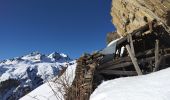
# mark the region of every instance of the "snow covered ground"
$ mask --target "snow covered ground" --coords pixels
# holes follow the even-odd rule
[[[98,87],[92,94],[90,98],[90,100],[170,100],[170,68],[168,68],[163,70],[146,75],[137,76],[120,78],[107,81],[104,82],[100,85]],[[47,82],[34,90],[19,100],[64,100],[65,88],[64,86],[63,88],[63,84],[67,86],[68,87],[71,85],[73,80],[75,76],[75,72],[76,66],[75,62],[73,62],[74,64],[68,67],[63,75],[57,79],[54,79],[48,82]]]
[[[90,100],[170,100],[170,68],[168,68],[151,74],[140,76],[129,77],[116,79],[108,81],[103,82],[93,93],[90,98]]]
[[[93,93],[90,98],[90,100],[170,100],[170,68],[168,68],[151,74],[140,76],[129,77],[116,79],[108,81],[103,82]],[[75,71],[76,65],[73,65],[69,67],[68,68],[64,74],[64,75],[60,77],[57,81],[53,82],[51,81],[42,85],[27,95],[20,99],[21,100],[63,100],[64,87],[60,84],[61,80],[65,80],[65,78],[68,82],[70,86],[75,76]],[[67,75],[67,79],[66,77]]]
[[[47,82],[34,90],[25,96],[20,99],[21,100],[64,100],[65,89],[64,88],[66,87],[63,87],[63,84],[67,85],[68,88],[72,83],[72,80],[73,82],[75,75],[75,71],[76,67],[75,60],[74,63],[73,61],[74,65],[69,66],[63,74],[62,76],[57,79],[49,81],[50,82]]]

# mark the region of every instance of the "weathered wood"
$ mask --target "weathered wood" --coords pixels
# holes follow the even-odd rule
[[[154,54],[154,49],[149,49],[151,50],[145,50],[147,51],[137,53],[136,56],[137,58],[141,58],[153,56]]]
[[[143,26],[138,29],[137,29],[130,33],[132,36],[139,36],[143,33],[149,30],[149,25],[147,24]],[[117,42],[117,46],[121,46],[123,44],[127,42],[127,36],[126,36],[122,38],[118,41]]]
[[[99,64],[104,64],[110,61],[113,61],[114,57],[114,54],[108,54],[110,55],[106,55],[103,57],[104,58],[100,60]]]
[[[131,61],[130,57],[122,57],[124,58],[113,60],[111,60],[105,63],[101,64],[96,68],[99,69],[99,70],[107,68],[111,66],[118,65],[121,63],[127,62],[131,62]]]
[[[153,72],[157,71],[158,68],[159,70],[159,64],[158,66],[159,60],[159,40],[156,40],[155,47],[155,67],[153,71],[155,71]]]
[[[131,49],[131,50],[133,54],[134,56],[135,54],[134,45],[133,44],[132,35],[130,33],[128,36]]]
[[[162,62],[166,60],[164,59],[170,58],[170,54],[164,54],[166,55],[162,55],[159,59],[157,63],[157,64],[159,67],[158,66],[155,70],[154,68],[154,71],[158,71],[160,66]]]
[[[137,75],[137,72],[135,71],[127,71],[113,70],[103,70],[99,72],[100,74],[113,75],[129,75],[127,76]]]
[[[133,63],[131,62],[123,62],[125,63],[121,63],[109,66],[104,66],[106,67],[100,66],[100,69],[98,70],[106,69],[112,70],[113,69],[127,67],[133,65]],[[101,69],[101,68],[102,68],[103,69]]]
[[[126,48],[128,52],[133,64],[134,64],[135,69],[138,74],[138,75],[142,75],[142,71],[140,69],[139,65],[138,65],[136,57],[135,57],[131,51],[130,46],[128,45],[126,45]]]
[[[132,64],[131,60],[132,61],[130,57],[123,57],[122,59],[122,57],[119,59],[111,60],[103,64],[100,64],[97,68],[98,70],[107,69],[112,69],[124,67],[131,65]],[[153,62],[155,57],[151,56],[152,57],[143,58],[138,60],[138,62],[139,64],[145,62],[152,60]],[[143,53],[143,55],[147,56],[145,54],[147,53]],[[141,54],[140,55],[141,57]]]
[[[105,64],[98,66],[98,68],[96,69],[101,70],[107,70],[105,69],[110,70],[112,70],[118,68],[124,68],[130,66],[132,66],[134,64],[130,61],[132,60],[125,62],[120,62],[117,64],[112,63],[114,62],[111,63],[110,61],[110,65]],[[145,63],[150,61],[154,61],[154,58],[156,57],[150,57],[148,58],[141,59],[137,62],[140,64]]]
[[[138,52],[140,53],[136,54],[136,57],[140,59],[141,58],[145,58],[143,57],[147,58],[145,57],[150,57],[155,55],[155,49],[149,49],[151,50],[147,50],[143,52]],[[166,49],[162,48],[164,49],[160,48],[159,47],[159,52],[161,52],[161,51],[166,53],[166,54],[170,53],[170,48],[164,48]]]
[[[105,66],[104,65],[107,64],[106,66],[108,66],[109,64],[109,66],[114,64],[118,64],[122,62],[126,62],[131,61],[131,59],[128,55],[127,57],[120,57],[116,59],[112,60],[114,59],[110,59],[110,61],[108,60],[107,62],[103,63],[101,63],[101,66]],[[135,55],[137,59],[138,57],[139,59],[144,58],[144,59],[149,57],[153,57],[154,55],[154,49],[149,49],[151,50],[147,50],[143,52],[140,52]],[[169,52],[170,54],[170,48],[165,48],[167,49],[163,49],[165,53],[166,52]],[[162,50],[161,48],[160,52]]]

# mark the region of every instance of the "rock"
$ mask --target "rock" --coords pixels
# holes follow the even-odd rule
[[[154,20],[157,20],[158,24],[161,24],[165,26],[169,29],[170,27],[170,0],[112,0],[112,5],[111,14],[113,18],[112,17],[112,22],[115,26],[117,30],[117,33],[121,36],[125,36],[129,33],[140,27],[145,25],[150,22]]]
[[[118,32],[110,32],[108,33],[107,34],[106,41],[108,45],[111,41],[112,41],[117,39],[121,37],[116,33]]]

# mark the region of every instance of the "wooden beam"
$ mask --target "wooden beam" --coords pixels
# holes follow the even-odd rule
[[[130,33],[129,34],[133,35],[131,36],[138,35],[136,36],[140,35],[148,30],[149,30],[149,25],[147,24],[137,29]],[[120,45],[125,43],[126,41],[127,43],[127,36],[124,37],[118,41],[117,40],[117,45]]]
[[[133,53],[132,53],[131,49],[129,45],[126,45],[126,48],[128,52],[134,66],[136,71],[138,74],[138,75],[142,75],[142,71],[141,71],[139,66],[137,62],[137,60]]]
[[[125,62],[123,63],[124,62],[121,63],[108,66],[107,65],[101,66],[100,65],[98,70],[109,69],[109,70],[119,68],[121,68],[133,65],[133,63],[131,62]]]
[[[103,66],[102,65],[97,67],[100,67],[96,69],[100,70],[107,70],[105,69],[109,70],[118,68],[122,68],[125,67],[123,68],[130,66],[134,65],[133,64],[132,62],[122,62],[118,64],[109,65],[111,66],[105,66],[107,65]],[[154,57],[148,57],[150,58],[145,58],[138,61],[139,64],[148,62],[149,61],[154,61]]]
[[[129,75],[127,76],[137,75],[137,72],[135,71],[127,71],[113,70],[103,70],[99,72],[100,74],[113,75]]]
[[[122,57],[119,59],[113,59],[115,60],[112,59],[109,61],[108,62],[99,64],[100,65],[96,68],[99,69],[104,69],[111,66],[117,65],[121,63],[127,62],[131,62],[131,61],[130,57]]]
[[[98,64],[100,65],[96,68],[99,70],[106,69],[112,69],[126,67],[134,64],[130,61],[132,61],[130,57],[128,56],[129,57],[125,57],[118,59],[112,60],[108,62],[102,64]],[[138,64],[146,62],[151,60],[154,61],[155,57],[151,56],[152,57],[143,58],[138,60]],[[143,56],[145,54],[144,52]]]
[[[155,47],[155,67],[153,71],[155,72],[156,71],[159,69],[159,40],[156,40]]]

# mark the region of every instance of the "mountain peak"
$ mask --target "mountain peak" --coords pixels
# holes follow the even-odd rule
[[[58,59],[58,61],[61,60],[72,60],[68,57],[69,56],[63,53],[54,52],[49,55],[47,56],[53,60],[57,61]]]
[[[18,57],[16,57],[12,59],[8,59],[1,62],[0,63],[0,87],[6,89],[3,91],[0,90],[0,100],[5,100],[9,97],[15,96],[12,98],[15,100],[27,93],[23,91],[30,91],[34,89],[38,86],[42,84],[42,83],[55,77],[56,77],[63,68],[71,63],[71,59],[66,55],[62,53],[54,52],[49,55],[42,54],[36,51],[24,56]],[[6,84],[11,84],[10,87],[6,87]]]
[[[48,55],[50,56],[47,57],[51,58],[55,58],[56,56],[60,56],[60,53],[56,52],[54,52]]]
[[[42,54],[38,51],[35,51],[29,54],[31,55],[34,56],[32,55],[37,55]]]

